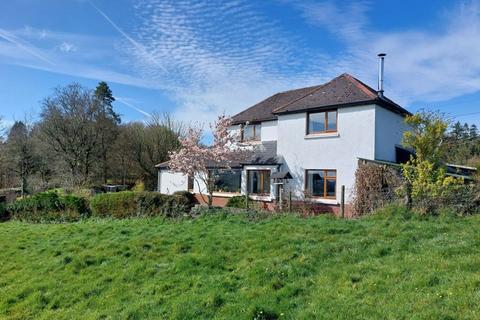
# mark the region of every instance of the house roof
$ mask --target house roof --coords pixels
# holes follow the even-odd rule
[[[243,123],[247,121],[253,122],[257,122],[276,119],[278,114],[301,112],[309,110],[316,110],[327,109],[333,107],[346,107],[355,105],[372,104],[377,104],[391,111],[404,115],[410,114],[407,110],[384,96],[379,96],[377,91],[349,74],[345,73],[321,85],[292,90],[278,93],[237,114],[232,117],[234,124]]]
[[[264,141],[259,144],[253,146],[253,151],[248,159],[240,160],[230,163],[228,167],[234,168],[238,168],[244,165],[276,165],[281,163],[281,159],[277,155],[277,141]],[[169,162],[167,161],[156,165],[156,168],[161,169],[169,169]],[[219,167],[217,163],[213,163],[209,166],[212,168],[217,168]]]

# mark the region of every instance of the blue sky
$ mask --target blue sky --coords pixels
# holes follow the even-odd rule
[[[301,1],[278,0],[265,1],[115,0],[17,0],[0,2],[0,113],[8,123],[25,118],[37,119],[42,99],[51,94],[53,88],[76,81],[92,89],[101,79],[109,83],[116,98],[115,107],[125,121],[142,120],[152,112],[168,112],[179,120],[209,122],[219,113],[233,114],[276,92],[325,82],[346,71],[376,88],[377,53],[386,51],[385,94],[412,111],[422,108],[442,110],[462,121],[480,123],[480,81],[480,3],[475,1]]]

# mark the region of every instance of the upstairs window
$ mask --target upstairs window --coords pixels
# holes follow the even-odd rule
[[[337,132],[337,110],[330,110],[330,111],[310,113],[307,114],[307,134],[316,134],[333,132]]]
[[[256,195],[270,195],[270,170],[247,170],[247,177],[248,193]]]
[[[317,197],[322,198],[336,199],[336,170],[330,170],[320,169],[318,170],[306,170],[306,190],[307,196]]]
[[[261,124],[247,124],[249,125],[244,125],[242,129],[242,141],[260,141],[261,139]]]

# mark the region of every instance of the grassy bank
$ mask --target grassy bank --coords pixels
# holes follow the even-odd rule
[[[352,221],[343,221],[323,216],[305,219],[288,216],[254,222],[242,216],[207,216],[192,220],[166,220],[154,219],[89,221],[70,224],[37,225],[14,222],[0,223],[0,319],[117,319],[172,318],[179,319],[210,318],[241,319],[311,319],[315,318],[362,319],[480,319],[480,217],[419,220],[400,220],[375,217]]]

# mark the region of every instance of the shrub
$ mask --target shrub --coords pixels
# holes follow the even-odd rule
[[[367,214],[392,202],[396,197],[395,191],[402,183],[402,179],[399,172],[393,168],[374,164],[361,164],[357,169],[355,175],[354,197],[353,204],[353,211],[356,216]]]
[[[44,192],[18,200],[7,206],[7,210],[13,219],[31,222],[67,222],[76,221],[89,215],[88,203],[86,199],[78,197],[72,195],[68,196],[61,196],[57,193],[53,192]]]
[[[9,215],[4,204],[2,203],[0,203],[0,221],[5,221],[9,219]]]
[[[413,159],[402,165],[402,172],[406,182],[405,187],[400,190],[401,194],[406,195],[411,199],[411,203],[418,213],[425,215],[438,214],[440,210],[446,205],[453,204],[458,200],[455,195],[458,191],[462,189],[463,184],[463,180],[446,175],[446,171],[444,167],[438,166],[427,160],[421,161],[417,159]]]
[[[101,217],[126,218],[129,217],[148,217],[155,216],[176,217],[190,211],[194,204],[194,199],[193,195],[187,192],[176,193],[172,195],[167,195],[154,192],[142,192],[138,193],[127,191],[125,192],[111,193],[98,195],[93,198],[90,205],[94,216]]]
[[[136,202],[136,193],[129,191],[124,192],[110,193],[100,194],[93,197],[90,203],[90,207],[92,212],[92,215],[96,217],[102,217],[125,218],[129,217],[136,216],[137,207]]]
[[[195,203],[195,196],[189,192],[185,192],[177,192],[172,195],[167,195],[154,192],[143,192],[137,195],[137,208],[138,216],[153,216],[160,215],[168,217],[177,217],[185,213],[189,212]]]
[[[229,198],[229,199],[226,205],[227,207],[238,208],[246,208],[246,197],[244,196],[234,196],[236,197]]]

